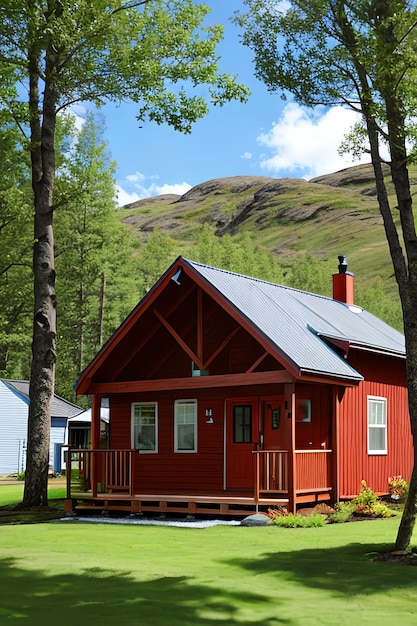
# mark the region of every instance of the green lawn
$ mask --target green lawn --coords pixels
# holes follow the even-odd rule
[[[24,486],[23,482],[17,482],[14,484],[0,485],[0,507],[20,502],[22,499]],[[53,499],[57,499],[64,498],[66,493],[65,487],[63,481],[57,481],[56,487],[51,480],[48,485],[48,498]]]
[[[334,525],[313,529],[250,528],[227,526],[197,529],[81,523],[73,521],[0,527],[0,622],[47,626],[57,623],[61,626],[189,626],[298,626],[325,625],[414,626],[417,622],[417,567],[377,562],[371,556],[392,546],[399,522],[398,518]]]

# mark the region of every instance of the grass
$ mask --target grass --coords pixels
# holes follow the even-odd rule
[[[12,484],[2,485],[0,488],[0,507],[12,505],[21,502],[23,495],[24,483],[16,481],[16,484]],[[50,482],[48,486],[48,499],[64,499],[66,494],[65,484],[61,481],[55,486]]]
[[[58,623],[62,626],[84,625],[169,626],[282,626],[349,625],[353,622],[359,626],[415,625],[416,621],[417,568],[399,564],[382,563],[374,560],[375,553],[386,551],[392,547],[398,525],[398,518],[329,526],[309,529],[253,528],[220,526],[204,529],[193,529],[66,522],[1,527],[0,588],[0,620],[18,620],[20,624],[40,625]]]

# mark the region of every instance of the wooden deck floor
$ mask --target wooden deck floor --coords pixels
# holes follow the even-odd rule
[[[222,496],[211,494],[138,494],[132,495],[125,493],[108,493],[98,494],[94,498],[90,492],[71,492],[71,498],[66,498],[65,505],[66,511],[97,510],[115,510],[133,513],[180,513],[189,515],[245,516],[260,511],[267,511],[271,506],[288,506],[288,499],[277,497],[262,498],[257,502],[250,494],[229,494]]]

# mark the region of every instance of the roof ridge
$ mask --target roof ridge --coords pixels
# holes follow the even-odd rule
[[[247,279],[256,282],[273,286],[295,292],[300,293],[319,298],[336,302],[339,302],[333,298],[322,294],[318,294],[305,290],[278,283],[236,272],[222,268],[218,268],[213,266],[188,259],[184,258],[182,259],[192,265],[227,274]],[[344,302],[340,302],[340,304],[347,306]]]

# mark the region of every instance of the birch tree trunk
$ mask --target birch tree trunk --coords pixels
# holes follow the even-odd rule
[[[57,99],[52,80],[45,80],[41,115],[39,87],[39,56],[35,48],[29,51],[29,66],[30,86],[29,101],[31,136],[31,153],[32,185],[34,196],[34,236],[33,259],[34,287],[34,308],[31,377],[29,393],[30,399],[28,427],[28,442],[23,507],[47,506],[47,489],[49,457],[51,415],[50,406],[54,391],[54,386],[56,355],[56,310],[53,223],[53,194],[55,171],[54,143],[56,119],[56,103]],[[47,57],[46,68],[46,77],[53,60]]]

